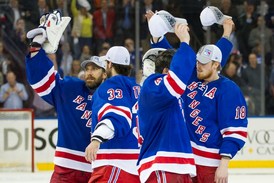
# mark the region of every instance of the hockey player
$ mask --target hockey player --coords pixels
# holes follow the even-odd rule
[[[46,53],[50,52],[54,52],[56,47],[52,46],[58,44],[50,41],[54,40],[59,42],[61,36],[51,40],[48,39],[48,31],[53,31],[57,36],[62,34],[63,27],[60,34],[60,26],[63,26],[61,18],[49,14],[44,21],[48,22],[44,26],[34,29],[28,33],[28,37],[33,39],[31,44],[30,51],[26,58],[26,66],[27,78],[31,86],[37,94],[50,104],[54,106],[58,115],[58,135],[54,161],[54,170],[50,182],[55,183],[63,183],[72,182],[85,183],[89,180],[91,173],[91,166],[90,162],[86,161],[84,156],[85,148],[90,143],[91,109],[91,102],[92,96],[96,88],[105,80],[107,76],[105,71],[106,67],[105,61],[96,56],[91,57],[91,59],[83,62],[82,66],[85,71],[85,81],[79,79],[75,77],[69,77],[61,78],[58,72],[54,70],[53,62],[48,58]],[[56,19],[60,22],[55,23]],[[49,17],[55,17],[53,19]]]
[[[232,20],[228,18],[223,21],[224,34],[222,38],[214,45],[206,45],[201,48],[197,54],[197,60],[196,69],[194,69],[191,77],[186,88],[185,95],[183,95],[184,107],[184,113],[194,155],[197,171],[197,175],[193,180],[194,183],[228,183],[228,163],[244,145],[247,137],[247,108],[245,100],[239,88],[235,83],[219,74],[221,67],[224,66],[232,48],[232,44],[228,39],[232,31],[234,24]],[[164,46],[165,38],[158,43],[154,44],[153,47],[160,47],[169,48],[169,45]],[[159,40],[157,37],[153,40]]]
[[[187,25],[179,24],[175,24],[175,32],[181,43],[179,48],[176,52],[172,50],[161,51],[155,59],[155,73],[147,77],[143,84],[138,101],[139,108],[138,115],[141,139],[143,139],[140,154],[138,161],[138,170],[141,182],[153,183],[163,179],[163,182],[178,182],[191,183],[191,176],[195,176],[196,172],[194,162],[190,141],[182,111],[182,104],[180,99],[186,88],[186,84],[191,75],[195,65],[195,53],[189,45],[190,38]],[[145,56],[150,54],[145,54],[143,61],[150,57]],[[152,53],[156,51],[152,50],[147,51]]]
[[[221,68],[222,52],[217,46],[209,44],[202,47],[197,54],[197,62],[196,66],[197,73],[192,77],[186,91],[186,95],[183,97],[185,104],[184,108],[187,125],[190,136],[197,169],[197,177],[193,179],[194,183],[228,183],[228,163],[244,145],[247,137],[247,106],[243,95],[240,89],[235,83],[223,76],[218,74]]]
[[[134,183],[139,181],[136,164],[139,153],[139,149],[137,140],[136,121],[137,100],[139,93],[140,87],[133,78],[128,77],[131,70],[129,53],[125,47],[119,46],[114,46],[109,49],[106,55],[107,65],[107,73],[109,77],[96,91],[93,97],[92,112],[92,124],[91,131],[92,133],[91,142],[86,149],[86,161],[92,161],[93,172],[89,181],[90,183],[115,182],[127,182]]]

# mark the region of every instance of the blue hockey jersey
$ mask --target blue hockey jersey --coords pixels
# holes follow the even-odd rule
[[[220,75],[219,79],[206,84],[197,79],[192,81],[187,87],[185,96],[184,97],[185,107],[184,107],[187,124],[189,131],[192,146],[196,164],[205,166],[218,167],[221,159],[221,155],[228,156],[232,158],[243,146],[247,137],[247,108],[245,100],[238,86],[230,80]]]
[[[193,176],[196,175],[195,165],[188,133],[182,111],[182,104],[180,99],[186,88],[186,84],[190,77],[196,63],[195,54],[191,47],[185,43],[181,43],[179,48],[173,57],[168,74],[154,74],[150,76],[145,80],[141,90],[138,102],[139,107],[138,114],[140,133],[143,139],[143,141],[138,161],[138,170],[141,182],[145,182],[153,171],[160,170],[181,174],[189,174]]]
[[[103,83],[100,86],[96,91],[93,96],[92,105],[92,123],[91,132],[93,132],[96,126],[101,123],[110,123],[114,128],[114,137],[106,142],[102,143],[97,153],[97,158],[92,164],[92,168],[96,168],[101,166],[105,166],[109,165],[121,168],[123,170],[129,173],[136,175],[138,174],[136,165],[139,153],[139,150],[137,138],[136,117],[137,112],[136,108],[137,104],[137,99],[140,91],[140,87],[133,78],[128,77],[120,75],[116,75],[108,79]]]
[[[56,110],[58,118],[58,134],[57,143],[54,160],[54,164],[64,167],[89,172],[91,172],[91,164],[85,160],[85,148],[89,145],[90,141],[91,108],[91,102],[93,91],[90,91],[86,86],[84,81],[74,77],[65,77],[63,80],[58,73],[54,69],[53,63],[47,56],[44,50],[42,48],[38,53],[38,54],[31,58],[30,58],[29,54],[26,58],[26,72],[28,81],[37,94],[50,104],[54,106]]]

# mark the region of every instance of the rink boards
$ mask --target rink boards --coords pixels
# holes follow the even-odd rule
[[[253,118],[249,118],[248,133],[248,137],[244,148],[240,151],[238,153],[230,163],[229,168],[274,168],[274,118],[258,117]],[[34,119],[34,161],[35,171],[53,170],[53,163],[54,151],[58,132],[57,123],[57,119]],[[30,130],[22,130],[20,125],[16,125],[13,123],[5,123],[5,127],[0,123],[0,130],[6,132],[8,131],[4,129],[9,129],[9,133],[11,133],[15,132],[17,133],[5,135],[3,140],[6,142],[6,147],[8,142],[13,142],[19,141],[18,137],[22,146],[25,144],[24,140],[29,138],[31,135],[26,133],[31,133]],[[17,150],[16,148],[10,149],[6,153],[2,146],[0,150],[2,154],[3,153],[13,154],[19,152],[10,152],[13,151],[21,151],[19,145]],[[13,139],[4,139],[7,138],[12,138]]]

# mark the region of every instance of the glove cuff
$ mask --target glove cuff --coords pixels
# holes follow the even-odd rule
[[[29,46],[32,47],[37,48],[41,48],[41,44],[40,44],[37,42],[31,42]]]
[[[30,53],[39,52],[39,51],[41,48],[41,44],[40,44],[37,42],[31,42],[29,46],[30,46],[29,51]]]

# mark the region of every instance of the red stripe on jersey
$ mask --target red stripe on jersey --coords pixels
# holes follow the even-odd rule
[[[87,163],[91,163],[87,161],[86,161],[85,157],[73,154],[66,152],[56,151],[55,154],[56,157],[59,157],[69,159],[80,162]]]
[[[39,93],[46,91],[55,80],[55,74],[54,71],[50,77],[49,77],[48,81],[41,86],[35,89],[36,92]]]
[[[176,82],[171,76],[168,72],[167,79],[167,80],[170,85],[174,90],[174,91],[180,95],[181,95],[185,92],[184,91]]]
[[[120,111],[124,113],[128,118],[133,119],[131,117],[131,113],[128,111],[122,109],[116,106],[108,105],[110,106],[105,107],[105,109],[101,112],[99,113],[98,117],[98,121],[101,121],[101,119],[104,113],[108,112],[107,111],[112,109]]]
[[[137,160],[139,155],[140,154],[97,154],[97,160],[104,159],[112,159],[127,160]]]
[[[196,155],[208,158],[220,160],[221,158],[221,156],[217,153],[213,153],[200,150],[193,147],[192,146],[193,153]]]
[[[142,164],[138,170],[139,174],[144,170],[148,169],[153,166],[152,165],[157,163],[158,164],[162,163],[167,164],[188,164],[195,165],[194,159],[192,158],[188,158],[172,157],[158,157],[160,156],[157,157],[152,161],[147,162],[143,164]]]
[[[225,131],[223,135],[237,134],[242,136],[246,138],[247,136],[247,132],[241,131],[226,131],[226,133]]]

